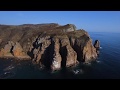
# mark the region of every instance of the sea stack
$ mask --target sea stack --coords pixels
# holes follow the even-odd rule
[[[96,52],[99,56],[100,45],[100,41],[99,40],[95,40],[94,45],[94,47],[96,48]]]

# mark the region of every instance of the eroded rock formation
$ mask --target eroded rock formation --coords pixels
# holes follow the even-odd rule
[[[57,70],[63,68],[77,65],[79,63],[85,62],[89,62],[94,60],[97,58],[96,45],[96,43],[94,47],[92,44],[92,41],[88,33],[84,30],[76,30],[76,29],[75,25],[71,24],[68,24],[64,26],[59,26],[61,25],[54,23],[50,23],[52,24],[35,24],[37,25],[31,24],[27,24],[15,26],[5,25],[0,25],[0,57],[10,56],[11,57],[23,58],[27,58],[31,60],[35,63],[45,67],[49,68],[53,70]]]
[[[96,48],[96,52],[99,56],[100,45],[100,41],[99,40],[95,40],[94,45],[94,47]]]

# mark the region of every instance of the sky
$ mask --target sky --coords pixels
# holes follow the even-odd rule
[[[70,24],[74,24],[77,28],[78,29],[83,29],[89,32],[120,32],[120,11],[0,11],[0,24],[12,25],[29,24],[33,24],[50,23],[57,23],[61,25]]]

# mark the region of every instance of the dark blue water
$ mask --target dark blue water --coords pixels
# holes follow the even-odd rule
[[[19,62],[15,60],[10,59],[6,60],[2,59],[0,61],[0,78],[3,79],[120,79],[120,58],[119,60],[120,54],[120,33],[102,33],[97,33],[89,32],[90,36],[93,39],[93,43],[96,39],[100,40],[101,47],[102,47],[100,51],[100,55],[97,61],[89,64],[83,64],[76,66],[78,67],[72,68],[67,68],[66,70],[62,70],[54,72],[50,72],[44,69],[40,69],[38,66],[34,65],[29,61],[21,61]]]

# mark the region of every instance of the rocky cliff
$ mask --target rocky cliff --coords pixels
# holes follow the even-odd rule
[[[85,62],[89,62],[96,59],[97,57],[96,48],[93,46],[91,38],[85,30],[76,30],[76,29],[75,25],[71,24],[69,24],[62,26],[58,24],[54,23],[50,23],[48,24],[27,24],[15,26],[11,25],[0,25],[0,57],[11,57],[16,58],[27,59],[31,60],[35,63],[45,67],[49,68],[53,70],[57,70],[61,68],[72,66],[73,66],[79,63]]]

